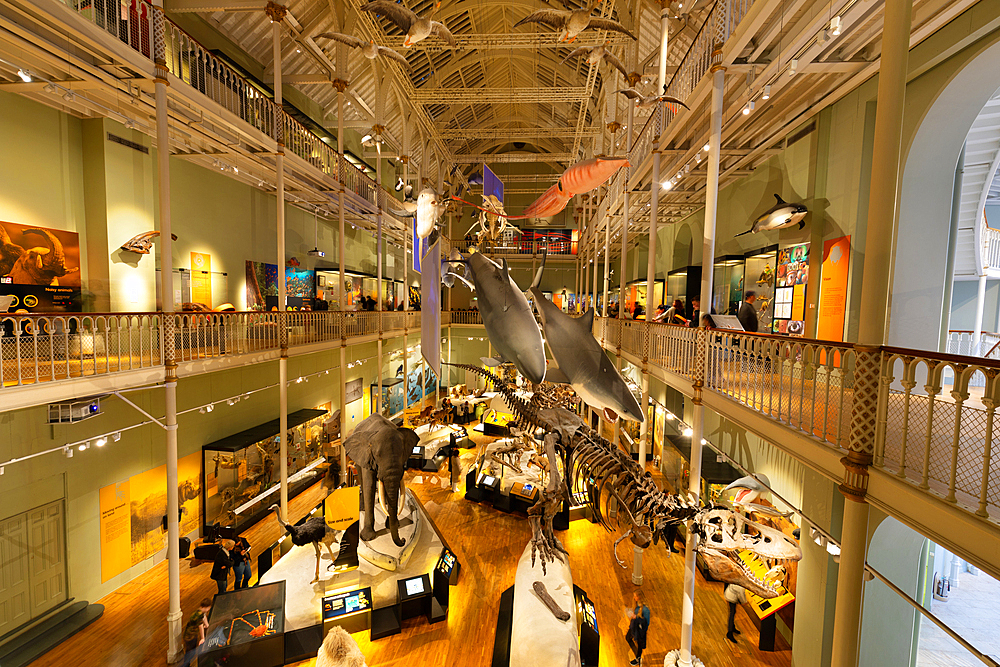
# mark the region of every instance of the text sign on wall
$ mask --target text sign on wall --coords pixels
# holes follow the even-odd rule
[[[211,273],[211,255],[204,253],[190,252],[191,270],[191,300],[196,303],[201,303],[206,305],[211,308],[213,305],[212,296]]]
[[[850,236],[824,241],[819,304],[817,338],[822,340],[843,341],[850,259]]]

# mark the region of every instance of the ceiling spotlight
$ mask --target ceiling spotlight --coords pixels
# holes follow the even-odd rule
[[[206,406],[206,410],[211,413],[214,409],[214,404],[210,404]]]
[[[770,98],[771,86],[770,84],[766,84],[764,87],[763,93],[761,97],[763,100],[767,100]]]
[[[121,432],[115,432],[112,436],[112,441],[117,442],[121,440],[122,434]]]
[[[206,407],[204,406],[202,406],[199,411],[200,414],[206,414]]]
[[[367,144],[372,141],[372,136],[371,134],[367,134],[362,137],[361,142],[363,144]]]
[[[798,61],[797,59],[791,59],[788,71],[788,75],[793,76],[797,73]]]
[[[685,437],[691,437],[693,434],[693,429],[689,427],[687,427],[682,431],[682,435]]]
[[[817,37],[817,43],[821,45],[827,43],[830,39],[830,33],[828,29],[823,29]]]
[[[234,404],[234,400],[232,399],[227,399],[227,403],[229,406],[233,406]]]
[[[23,82],[28,83],[32,81],[31,74],[27,71],[23,69],[18,69],[18,75],[22,80]]]
[[[68,90],[63,96],[64,101],[68,101],[67,102],[71,101],[75,98],[75,94],[72,90]]]
[[[78,446],[78,450],[81,451],[85,451],[88,447],[88,443],[83,443]]]
[[[53,94],[57,92],[57,89],[55,85],[51,83],[48,83],[43,89],[45,93]]]
[[[705,152],[709,152],[710,148],[710,144],[708,143],[706,143],[703,147],[703,151]]]
[[[830,24],[830,33],[834,36],[839,36],[841,33],[842,24],[841,26],[841,18],[839,15],[832,18]]]
[[[67,458],[72,458],[74,454],[74,452],[72,448],[66,447],[65,449],[64,447],[64,452]]]
[[[673,183],[672,180],[668,180],[661,183],[662,190],[668,191],[673,187]]]
[[[98,438],[94,441],[94,444],[98,447],[103,447],[107,442],[107,438],[103,436]]]
[[[127,118],[124,124],[125,128],[130,129],[134,129],[135,125],[135,123],[131,118]]]
[[[701,152],[697,152],[695,156],[695,160],[696,164],[700,164],[702,160],[702,157]]]
[[[755,107],[755,100],[750,100],[748,104],[749,109],[751,112],[754,111]]]

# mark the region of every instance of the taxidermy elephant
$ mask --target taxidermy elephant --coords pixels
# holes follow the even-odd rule
[[[374,510],[378,482],[382,482],[385,494],[385,509],[387,513],[387,525],[394,543],[401,548],[406,541],[399,536],[398,519],[399,495],[402,489],[402,479],[410,453],[419,442],[419,436],[411,429],[396,427],[392,422],[378,414],[373,414],[362,422],[343,442],[347,455],[358,467],[361,473],[361,491],[364,503],[365,523],[360,532],[360,539],[371,542],[376,536],[374,525]]]

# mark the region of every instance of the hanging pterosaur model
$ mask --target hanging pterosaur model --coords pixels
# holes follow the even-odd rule
[[[561,62],[564,63],[568,60],[579,57],[585,57],[588,63],[592,65],[598,65],[603,61],[620,71],[625,79],[628,79],[629,73],[619,59],[613,55],[607,47],[610,42],[605,42],[605,44],[594,47],[579,47],[573,50],[565,56]]]
[[[404,66],[408,68],[409,64],[406,58],[391,48],[376,45],[374,40],[367,42],[355,36],[332,32],[316,34],[315,38],[320,38],[331,39],[345,44],[352,48],[358,48],[367,59],[372,60],[379,56],[389,57]]]
[[[675,97],[667,95],[655,95],[646,97],[634,89],[622,89],[614,92],[622,94],[627,98],[636,100],[636,107],[640,109],[650,108],[660,103],[664,103],[673,105],[677,105],[689,110],[689,108],[683,101]]]
[[[575,10],[542,9],[533,12],[513,26],[515,27],[531,22],[544,24],[560,32],[559,42],[567,41],[572,42],[583,31],[589,29],[613,31],[623,33],[636,40],[635,36],[619,22],[597,16],[590,16],[601,0],[594,0],[585,7]]]
[[[397,25],[405,34],[403,46],[409,48],[430,36],[439,37],[453,47],[457,46],[457,42],[452,34],[442,22],[431,20],[434,14],[440,6],[440,2],[436,3],[427,17],[419,17],[413,12],[402,5],[388,0],[372,0],[359,9],[384,16]]]

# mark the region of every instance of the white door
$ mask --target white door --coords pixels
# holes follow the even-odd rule
[[[29,598],[29,570],[27,516],[22,514],[0,522],[0,636],[29,621],[31,617]]]
[[[30,534],[30,552],[31,618],[37,618],[66,599],[63,516],[63,502],[60,500],[30,511],[27,515]]]

